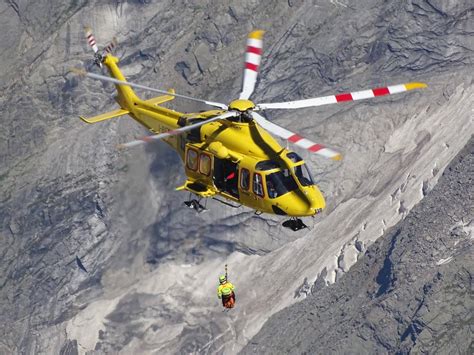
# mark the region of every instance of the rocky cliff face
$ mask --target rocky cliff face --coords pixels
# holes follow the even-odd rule
[[[255,354],[294,353],[410,353],[440,353],[465,354],[472,353],[474,338],[472,332],[473,317],[474,263],[472,259],[474,232],[474,138],[450,164],[434,189],[409,214],[406,219],[390,229],[386,235],[370,246],[364,256],[335,284],[323,289],[312,286],[311,297],[272,316],[262,329],[249,343],[241,353]]]
[[[399,221],[434,186],[448,162],[460,151],[474,131],[472,118],[473,8],[469,1],[414,0],[407,2],[364,0],[355,5],[345,1],[299,1],[260,3],[250,0],[237,3],[168,1],[78,1],[71,3],[56,1],[10,1],[0,4],[0,21],[8,34],[0,40],[1,113],[0,154],[0,352],[59,352],[66,349],[135,352],[235,352],[247,343],[273,313],[303,298],[316,278],[322,285],[336,280],[356,261],[361,251]],[[341,151],[346,159],[336,164],[302,153],[329,202],[326,212],[312,223],[312,229],[292,234],[282,229],[278,217],[256,216],[246,209],[231,210],[211,202],[209,214],[197,216],[181,205],[186,196],[172,190],[183,181],[183,171],[176,156],[162,142],[121,154],[114,146],[144,133],[132,120],[122,119],[88,127],[76,118],[78,114],[91,115],[114,108],[112,86],[80,80],[68,71],[72,66],[91,66],[91,54],[84,39],[83,25],[92,26],[100,43],[117,36],[122,69],[131,80],[166,89],[169,85],[181,93],[226,102],[237,96],[240,86],[245,37],[252,28],[267,29],[261,75],[254,101],[276,101],[302,98],[409,81],[427,81],[429,89],[408,95],[290,113],[267,112],[269,118]],[[230,314],[223,315],[214,297],[215,281],[225,261],[230,265],[231,276],[238,288],[238,307]],[[198,110],[204,108],[176,100],[171,107],[180,110]],[[267,288],[275,292],[274,302],[266,302]],[[77,267],[76,256],[80,258],[88,273]]]

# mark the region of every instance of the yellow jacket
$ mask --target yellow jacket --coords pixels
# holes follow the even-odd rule
[[[220,298],[223,296],[227,296],[231,295],[235,288],[233,284],[229,282],[226,282],[226,283],[219,285],[217,290],[218,298]]]

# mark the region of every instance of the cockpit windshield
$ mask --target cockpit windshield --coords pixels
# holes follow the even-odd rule
[[[305,164],[304,164],[293,167],[294,171],[294,172],[302,186],[309,186],[314,184],[313,180],[309,171]],[[287,158],[288,158],[294,163],[298,163],[303,161],[303,160],[297,153],[293,152],[289,152],[288,154],[287,152]]]
[[[314,185],[314,183],[310,173],[306,165],[307,164],[301,164],[303,165],[295,166],[294,169],[295,174],[302,186],[307,186]]]
[[[295,152],[287,152],[287,158],[291,160],[293,164],[300,164],[290,168],[295,173],[292,175],[287,167],[283,169],[277,162],[269,160],[261,161],[256,164],[256,170],[264,171],[280,169],[277,171],[266,175],[266,183],[268,195],[271,199],[276,198],[294,190],[298,189],[298,185],[293,176],[297,178],[299,182],[302,186],[308,186],[315,185],[309,171],[304,163],[302,158]]]
[[[273,169],[280,168],[279,164],[273,161],[269,160],[264,160],[266,161],[261,161],[256,164],[256,170],[264,171]]]
[[[289,192],[297,189],[298,187],[288,169],[283,169],[285,170],[275,172],[267,175],[266,180],[268,195],[271,198],[275,198],[283,195]]]
[[[293,163],[297,163],[303,160],[297,153],[293,152],[289,152],[288,154],[287,152],[287,158],[289,158]]]

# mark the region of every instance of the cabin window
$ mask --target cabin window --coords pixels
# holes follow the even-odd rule
[[[249,170],[248,170],[244,168],[241,169],[240,182],[240,187],[244,190],[249,190],[250,184],[250,175]]]
[[[264,197],[263,184],[262,177],[260,174],[256,173],[254,173],[253,180],[253,191],[257,196]]]
[[[186,161],[187,167],[191,170],[196,171],[198,167],[198,153],[196,150],[192,149],[188,149],[187,153],[187,157]]]
[[[209,176],[211,171],[211,159],[209,155],[204,153],[201,153],[200,155],[199,168],[200,173],[205,175]]]

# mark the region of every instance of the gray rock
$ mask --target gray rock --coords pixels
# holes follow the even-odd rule
[[[441,2],[414,0],[408,2],[364,0],[355,6],[345,1],[299,1],[266,3],[249,0],[238,2],[113,1],[35,2],[23,0],[0,3],[0,22],[5,33],[0,40],[0,107],[2,126],[0,137],[0,353],[58,353],[77,344],[78,352],[109,350],[134,353],[155,352],[235,352],[246,344],[272,314],[296,301],[293,294],[306,276],[310,286],[326,267],[328,280],[334,280],[334,257],[356,235],[366,246],[403,217],[396,211],[402,199],[406,213],[422,198],[423,181],[431,189],[449,162],[472,135],[472,5],[468,0]],[[118,36],[121,67],[130,80],[161,88],[173,87],[180,93],[227,102],[239,95],[246,34],[255,27],[267,29],[261,73],[254,98],[255,102],[297,99],[410,81],[428,81],[430,89],[396,97],[295,112],[266,112],[272,120],[341,151],[346,159],[339,163],[327,162],[300,150],[327,199],[328,209],[312,223],[310,230],[293,233],[281,228],[279,217],[255,216],[251,210],[225,208],[214,201],[209,203],[210,213],[198,217],[181,206],[186,196],[173,190],[184,181],[180,160],[163,142],[128,152],[117,152],[116,145],[145,134],[143,129],[129,119],[120,119],[89,126],[78,120],[77,115],[92,115],[116,108],[113,86],[74,77],[69,68],[81,66],[93,71],[91,52],[84,39],[83,25],[93,26],[99,44]],[[239,292],[236,311],[223,319],[215,294],[215,278],[229,259]],[[177,100],[168,107],[182,111],[195,111],[207,108]],[[88,275],[80,271],[74,261],[77,254],[87,263]],[[264,302],[267,288],[276,292],[272,303]],[[183,307],[183,294],[195,296]],[[129,327],[120,324],[121,317],[130,321]],[[391,205],[390,194],[398,190]],[[320,307],[331,309],[332,301]]]
[[[465,235],[452,235],[453,220],[462,220],[470,222],[474,219],[474,190],[472,168],[474,164],[474,137],[448,167],[435,187],[409,214],[406,218],[371,246],[354,267],[335,284],[325,288],[315,289],[311,295],[303,301],[272,316],[260,331],[241,352],[242,354],[259,353],[444,353],[466,354],[471,352],[474,339],[472,332],[473,313],[472,280],[474,269],[472,238]],[[433,250],[453,258],[448,262],[440,264],[438,258],[433,258]]]

